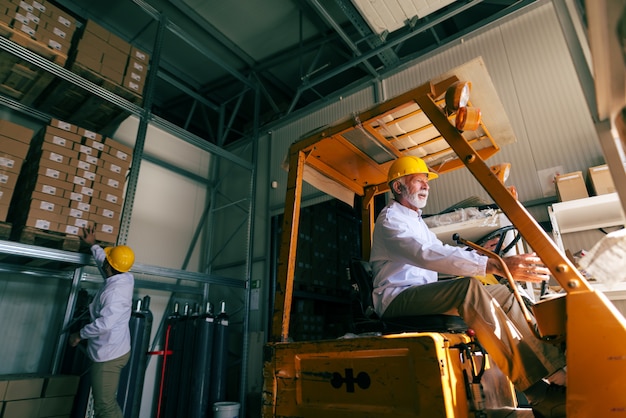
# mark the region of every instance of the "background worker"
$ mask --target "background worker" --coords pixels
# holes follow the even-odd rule
[[[458,313],[475,332],[477,337],[496,364],[511,380],[517,389],[525,393],[536,417],[565,417],[565,387],[547,384],[543,379],[547,376],[550,383],[565,384],[565,357],[559,348],[542,342],[535,337],[511,291],[504,284],[484,285],[472,276],[484,276],[488,274],[505,275],[497,261],[464,248],[443,244],[428,228],[421,216],[429,195],[429,181],[439,176],[430,171],[422,159],[410,156],[397,158],[390,168],[387,179],[394,197],[379,214],[375,223],[370,260],[374,276],[373,301],[377,314],[384,319],[429,314]],[[548,281],[549,271],[535,254],[522,254],[503,258],[515,280],[535,282]],[[438,281],[438,273],[456,275],[464,278]]]
[[[132,309],[134,278],[129,271],[134,262],[134,254],[131,248],[123,245],[104,248],[96,243],[94,225],[84,229],[81,238],[89,246],[95,260],[104,278],[104,284],[98,291],[89,307],[91,322],[78,331],[69,335],[69,344],[73,347],[77,346],[82,339],[87,339],[87,354],[93,362],[90,375],[94,401],[95,418],[124,417],[117,401],[117,392],[121,371],[130,358],[131,342],[129,325]]]

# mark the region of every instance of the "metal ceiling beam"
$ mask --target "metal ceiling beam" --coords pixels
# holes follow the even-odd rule
[[[233,68],[225,62],[213,52],[208,49],[203,45],[195,40],[192,40],[179,26],[168,20],[167,27],[171,33],[176,35],[195,49],[200,53],[232,75],[236,79],[250,87],[254,87],[249,80],[238,71]]]
[[[256,61],[234,42],[225,36],[214,26],[205,19],[195,10],[194,10],[181,0],[168,0],[191,20],[222,45],[236,57],[250,67],[253,67]]]
[[[366,41],[371,48],[375,48],[384,44],[384,40],[373,32],[362,16],[351,2],[347,0],[335,0],[336,2],[349,19],[356,29]],[[384,49],[378,56],[378,57],[386,68],[392,67],[399,62],[399,58],[392,49]]]
[[[309,2],[323,18],[326,22],[339,36],[343,41],[352,51],[357,57],[363,55],[359,49],[346,34],[340,26],[319,2],[318,0],[309,0]],[[363,60],[362,62],[373,77],[378,77],[379,75],[377,71],[367,60]]]
[[[439,16],[420,26],[416,26],[413,30],[387,42],[379,47],[373,49],[323,75],[318,78],[311,80],[307,80],[298,87],[298,92],[294,98],[290,107],[289,113],[295,109],[297,102],[304,91],[311,89],[320,84],[332,78],[372,57],[377,55],[383,51],[394,47],[435,26],[440,23],[476,6],[485,0],[470,0],[470,1],[452,8]],[[516,10],[521,8],[536,1],[537,0],[520,0],[507,8]],[[505,12],[501,12],[500,15],[510,14],[511,10]]]

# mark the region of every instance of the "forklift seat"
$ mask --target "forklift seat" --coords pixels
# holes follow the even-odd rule
[[[373,275],[370,263],[353,257],[350,262],[349,272],[352,286],[356,294],[363,318],[354,322],[356,333],[371,332],[378,332],[385,334],[404,332],[438,332],[461,333],[467,331],[468,327],[460,316],[443,314],[438,314],[400,317],[383,319],[378,316],[374,310],[372,294],[373,290]]]

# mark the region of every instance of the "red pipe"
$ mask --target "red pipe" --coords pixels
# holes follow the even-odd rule
[[[163,357],[162,367],[161,374],[161,379],[159,387],[159,391],[156,417],[159,418],[161,417],[161,409],[163,393],[165,378],[164,379],[165,373],[167,360],[167,356],[173,354],[173,351],[168,349],[169,345],[169,340],[171,328],[171,324],[167,326],[165,338],[164,350],[158,351],[152,351],[147,353],[150,355],[162,355]]]

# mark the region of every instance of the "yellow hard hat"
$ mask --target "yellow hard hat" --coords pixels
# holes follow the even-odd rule
[[[112,247],[108,247],[104,249],[108,263],[113,268],[119,272],[126,272],[130,270],[134,262],[135,257],[134,253],[130,247],[123,245]]]
[[[438,178],[438,174],[430,171],[425,162],[421,158],[413,156],[402,156],[395,160],[390,167],[388,174],[388,178],[387,183],[393,182],[392,181],[404,176],[414,174],[427,174],[429,181]]]

